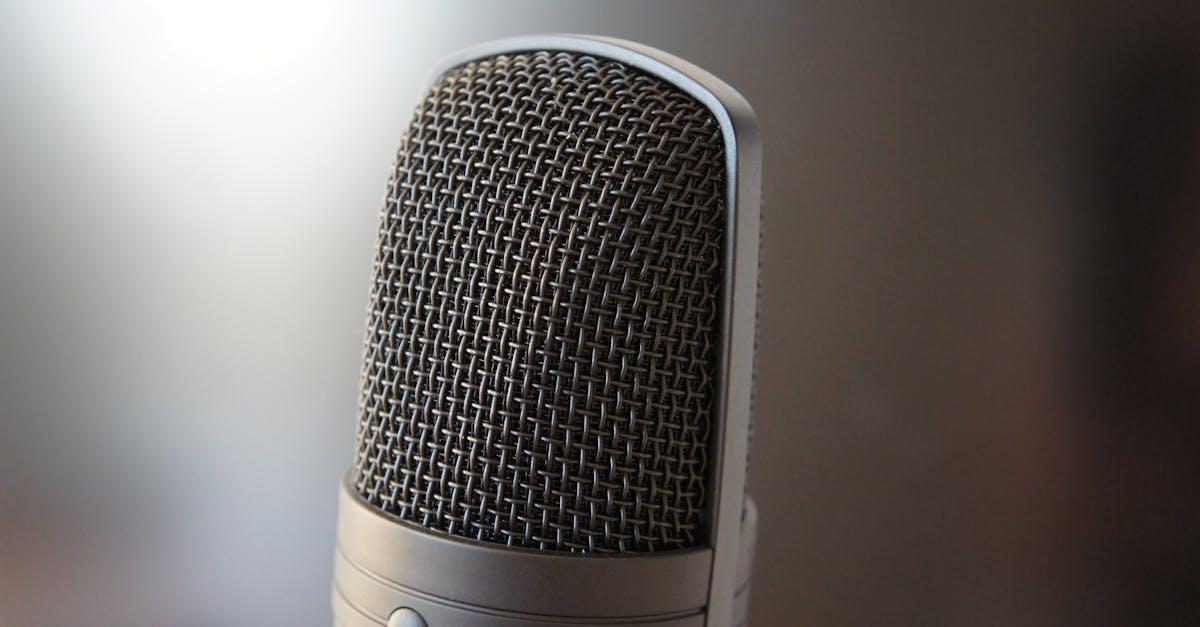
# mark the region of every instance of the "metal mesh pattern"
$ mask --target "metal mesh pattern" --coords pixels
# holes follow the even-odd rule
[[[664,81],[617,62],[576,53],[532,52],[492,57],[455,68],[441,77],[421,103],[399,150],[382,215],[370,303],[354,484],[366,501],[409,522],[458,536],[512,546],[561,551],[631,552],[677,549],[696,544],[703,530],[706,458],[716,368],[725,212],[724,142],[717,121],[704,106]]]

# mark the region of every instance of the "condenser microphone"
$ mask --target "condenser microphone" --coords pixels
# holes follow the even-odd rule
[[[736,626],[745,622],[757,514],[745,491],[756,326],[761,150],[754,112],[736,90],[679,58],[638,44],[590,36],[535,36],[487,43],[452,56],[437,68],[400,145],[381,214],[370,295],[355,457],[340,496],[333,598],[335,624],[344,627],[544,627],[556,625]]]

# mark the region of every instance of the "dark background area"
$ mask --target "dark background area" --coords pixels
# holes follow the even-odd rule
[[[1200,385],[1200,27],[1190,3],[708,2],[456,2],[397,4],[0,2],[0,625],[328,625],[336,487],[351,459],[358,374],[372,244],[388,166],[427,72],[440,56],[483,39],[535,32],[585,32],[633,39],[684,56],[736,86],[756,108],[765,136],[765,228],[758,409],[751,487],[762,513],[752,615],[753,625],[1115,625],[1200,623],[1197,445]]]

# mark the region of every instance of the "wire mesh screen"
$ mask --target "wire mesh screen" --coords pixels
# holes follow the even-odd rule
[[[367,502],[408,522],[457,536],[510,546],[573,552],[638,552],[684,548],[700,542],[704,530],[705,472],[718,349],[725,208],[725,160],[719,123],[703,105],[664,81],[618,62],[577,53],[531,52],[492,57],[451,69],[426,93],[400,146],[381,218],[369,308],[354,485]]]

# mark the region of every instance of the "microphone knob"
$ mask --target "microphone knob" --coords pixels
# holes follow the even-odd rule
[[[403,607],[393,611],[389,617],[386,627],[427,627],[427,624],[418,612],[408,607]]]

